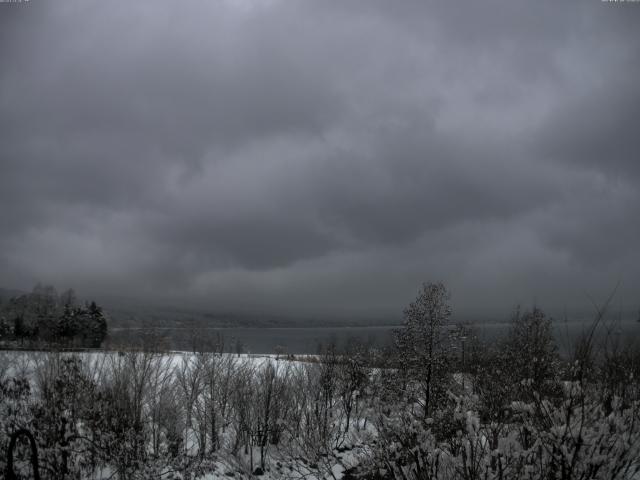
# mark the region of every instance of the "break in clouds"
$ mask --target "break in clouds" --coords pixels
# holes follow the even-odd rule
[[[637,308],[640,273],[640,5],[631,3],[573,2],[336,2],[270,1],[207,2],[85,1],[45,2],[0,3],[0,285],[24,289],[39,281],[77,288],[80,294],[103,294],[186,301],[222,308],[399,313],[422,281],[444,281],[452,292],[454,307],[507,310],[518,302],[558,306],[588,304],[585,292],[603,300],[620,280],[616,303]]]

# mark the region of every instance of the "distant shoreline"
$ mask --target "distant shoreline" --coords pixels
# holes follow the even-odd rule
[[[403,328],[403,323],[398,324],[366,325],[307,325],[279,326],[260,325],[250,326],[243,325],[233,326],[159,326],[126,326],[110,327],[109,332],[128,330],[191,330],[195,331],[202,330],[293,330],[331,329],[333,330],[340,329],[384,329]],[[510,325],[510,320],[503,321],[450,323],[445,325],[446,327],[465,326],[472,329],[475,327],[504,327]],[[567,325],[581,325],[593,323],[593,319],[581,319],[577,320],[553,320],[552,324],[556,326]],[[638,323],[636,320],[628,319],[623,319],[616,323],[628,325]]]
[[[215,330],[262,330],[266,329],[271,330],[299,330],[322,329],[385,329],[398,328],[402,327],[401,323],[396,325],[346,326],[280,326],[276,327],[270,326],[231,326],[209,327],[183,327],[179,326],[165,327],[111,327],[109,331],[136,330]]]

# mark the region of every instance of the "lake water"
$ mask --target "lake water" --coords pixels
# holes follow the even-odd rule
[[[383,346],[392,341],[392,332],[397,326],[383,326],[379,327],[324,327],[240,328],[223,328],[199,329],[194,339],[194,332],[186,329],[170,328],[151,329],[143,328],[115,328],[111,331],[109,341],[115,344],[126,344],[144,337],[159,336],[166,340],[172,350],[189,350],[194,344],[206,346],[215,344],[218,335],[223,335],[225,350],[235,352],[238,344],[242,345],[242,351],[246,353],[274,353],[278,350],[294,354],[312,354],[317,353],[319,345],[334,343],[340,346],[345,344],[351,339],[355,339],[377,346]]]
[[[144,338],[159,337],[163,338],[167,347],[176,350],[189,350],[194,346],[206,347],[214,344],[218,335],[222,335],[226,351],[235,351],[240,344],[242,351],[248,353],[273,353],[278,350],[294,354],[317,354],[319,344],[335,343],[339,346],[347,344],[351,338],[379,347],[389,345],[393,340],[393,330],[399,326],[386,326],[360,327],[327,327],[239,328],[222,328],[200,329],[195,334],[191,330],[175,328],[148,329],[144,328],[114,328],[110,333],[110,343],[117,345],[131,344]],[[589,329],[590,322],[555,322],[554,332],[560,351],[564,353],[570,351],[572,343]],[[615,328],[598,328],[597,336],[600,340],[606,336],[623,344],[631,342],[640,342],[640,323],[631,321],[617,323]],[[489,323],[473,325],[475,333],[484,341],[490,343],[495,341],[506,334],[508,330],[508,323]]]

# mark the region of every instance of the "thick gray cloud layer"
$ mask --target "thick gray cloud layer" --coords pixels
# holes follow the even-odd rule
[[[457,307],[498,308],[532,300],[556,306],[584,303],[584,291],[603,296],[620,280],[619,301],[632,306],[640,302],[640,4],[596,2],[315,2],[272,0],[213,2],[79,1],[0,3],[0,283],[23,288],[39,280],[74,287],[87,294],[105,293],[192,301],[225,308],[327,311],[399,312],[423,281],[444,280],[453,292]]]

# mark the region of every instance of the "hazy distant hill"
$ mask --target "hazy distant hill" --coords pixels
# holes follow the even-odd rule
[[[119,328],[133,327],[154,328],[183,328],[188,329],[211,328],[256,327],[324,327],[359,326],[372,326],[396,324],[400,323],[400,318],[372,317],[328,316],[330,315],[304,316],[284,315],[269,313],[244,313],[217,311],[199,307],[159,304],[149,301],[140,301],[135,299],[114,297],[83,298],[80,291],[78,302],[96,300],[108,314],[110,319],[110,327]],[[16,289],[1,287],[0,292],[0,302],[5,302],[12,298],[26,294],[27,292]]]
[[[295,316],[268,314],[257,314],[209,311],[174,306],[140,305],[127,304],[122,306],[116,302],[104,301],[100,303],[109,312],[112,327],[141,327],[198,329],[203,327],[210,328],[253,327],[325,327],[387,325],[400,323],[398,319],[384,318],[350,318]]]
[[[26,292],[14,289],[0,288],[0,301],[4,302],[8,300],[13,297],[19,296],[25,294]]]

